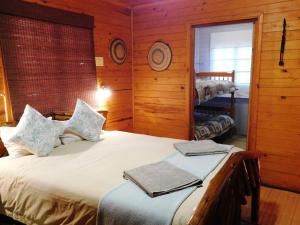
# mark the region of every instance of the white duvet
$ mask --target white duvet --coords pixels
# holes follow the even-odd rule
[[[183,140],[156,137],[117,131],[105,132],[104,139],[99,142],[93,142],[81,141],[58,147],[47,157],[39,157],[31,155],[13,159],[9,157],[0,158],[0,213],[8,215],[20,221],[29,225],[34,224],[42,225],[53,224],[95,224],[98,201],[102,199],[104,195],[116,186],[124,182],[122,176],[124,170],[128,170],[139,166],[158,161],[175,151],[173,144]],[[176,214],[173,221],[173,225],[186,224],[191,217],[201,198],[205,192],[210,181],[227,160],[230,153],[223,161],[204,182],[204,187],[198,189],[181,205]],[[240,149],[233,149],[234,152]]]

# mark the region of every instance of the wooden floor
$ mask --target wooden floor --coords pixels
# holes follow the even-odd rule
[[[300,225],[300,194],[298,194],[286,191],[275,189],[264,187],[262,187],[261,191],[260,214],[260,220],[259,225]],[[245,215],[249,213],[249,209],[246,207],[244,211],[244,217],[246,217]]]
[[[235,146],[242,149],[246,149],[247,141],[247,137],[242,135],[233,135],[232,137],[227,139],[228,140],[225,140],[224,144],[234,145]]]
[[[264,187],[262,187],[261,192],[261,200],[260,217],[260,221],[259,225],[300,225],[300,194]],[[0,225],[19,225],[21,224],[0,217]],[[249,207],[243,207],[243,218],[247,219],[249,212]]]

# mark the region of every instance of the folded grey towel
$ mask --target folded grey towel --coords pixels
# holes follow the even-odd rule
[[[231,145],[228,145],[218,144],[211,140],[200,140],[202,141],[197,141],[183,142],[175,143],[174,146],[179,152],[186,156],[192,156],[207,155],[216,154],[227,153],[235,146]]]
[[[144,191],[151,197],[154,197],[172,192],[196,185],[200,185],[202,183],[201,179],[186,171],[177,167],[170,163],[165,161],[162,161],[157,163],[145,165],[128,171],[124,171],[124,178],[129,180],[133,182]]]

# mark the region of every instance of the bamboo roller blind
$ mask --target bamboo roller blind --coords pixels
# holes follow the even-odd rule
[[[77,27],[17,16],[4,14],[0,14],[0,38],[4,61],[5,70],[9,88],[14,119],[18,120],[22,114],[26,104],[30,104],[41,112],[46,113],[55,111],[73,111],[77,98],[80,98],[95,106],[96,74],[94,58],[93,33],[91,29]]]

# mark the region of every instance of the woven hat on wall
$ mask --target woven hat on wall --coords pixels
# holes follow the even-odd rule
[[[149,65],[153,70],[158,71],[162,71],[167,69],[171,63],[172,59],[172,53],[171,49],[169,45],[163,42],[159,41],[158,41],[153,44],[148,53],[148,61]]]
[[[119,64],[123,64],[125,61],[127,57],[127,48],[125,43],[122,39],[118,38],[116,38],[111,41],[109,49],[110,53],[110,57],[111,57],[114,63]]]

